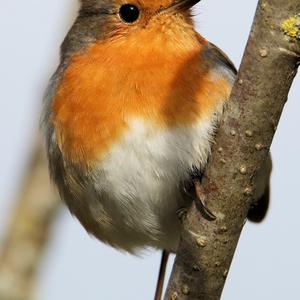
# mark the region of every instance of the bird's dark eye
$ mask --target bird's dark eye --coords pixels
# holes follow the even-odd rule
[[[133,23],[139,18],[139,14],[140,14],[139,8],[132,4],[126,4],[121,6],[119,11],[119,15],[122,20],[127,23]]]

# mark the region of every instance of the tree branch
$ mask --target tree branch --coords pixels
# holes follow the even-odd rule
[[[47,163],[44,152],[40,140],[33,152],[32,159],[27,171],[25,180],[22,188],[16,200],[16,207],[11,219],[11,223],[7,231],[5,241],[1,247],[0,260],[0,300],[26,300],[31,299],[34,286],[36,273],[49,237],[49,231],[60,205],[59,197],[50,187]]]
[[[250,206],[254,188],[254,178],[262,163],[267,157],[276,128],[291,85],[300,62],[300,0],[260,0],[258,5],[253,25],[238,76],[220,126],[213,149],[212,156],[205,172],[203,185],[206,195],[206,203],[209,208],[218,218],[214,221],[206,220],[193,204],[183,222],[181,240],[166,294],[164,299],[195,299],[216,300],[220,298],[236,246]]]

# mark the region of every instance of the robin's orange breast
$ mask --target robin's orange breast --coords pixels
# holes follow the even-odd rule
[[[96,160],[101,159],[113,144],[128,130],[127,121],[132,118],[139,119],[152,124],[154,128],[187,126],[202,118],[210,118],[219,102],[226,98],[232,86],[223,78],[213,78],[209,72],[209,64],[203,61],[201,56],[203,45],[199,43],[191,49],[182,51],[178,49],[168,48],[157,45],[147,48],[142,45],[138,47],[128,38],[126,42],[117,40],[105,43],[97,43],[90,46],[82,53],[74,56],[64,74],[53,102],[53,122],[58,143],[65,157],[70,160],[89,164]]]

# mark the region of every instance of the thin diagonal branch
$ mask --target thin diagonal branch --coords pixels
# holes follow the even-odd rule
[[[27,300],[31,299],[34,288],[35,278],[36,273],[43,254],[48,241],[50,228],[55,218],[60,205],[59,197],[50,186],[47,163],[43,149],[39,140],[33,152],[31,162],[28,168],[23,186],[16,200],[16,206],[13,214],[11,218],[11,222],[6,234],[6,239],[1,247],[0,260],[0,300]]]

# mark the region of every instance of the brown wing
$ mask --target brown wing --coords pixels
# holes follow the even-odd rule
[[[230,59],[222,50],[212,43],[208,43],[204,52],[204,56],[205,54],[208,58],[209,59],[213,60],[215,63],[228,69],[235,75],[237,74],[237,71],[233,63]]]

